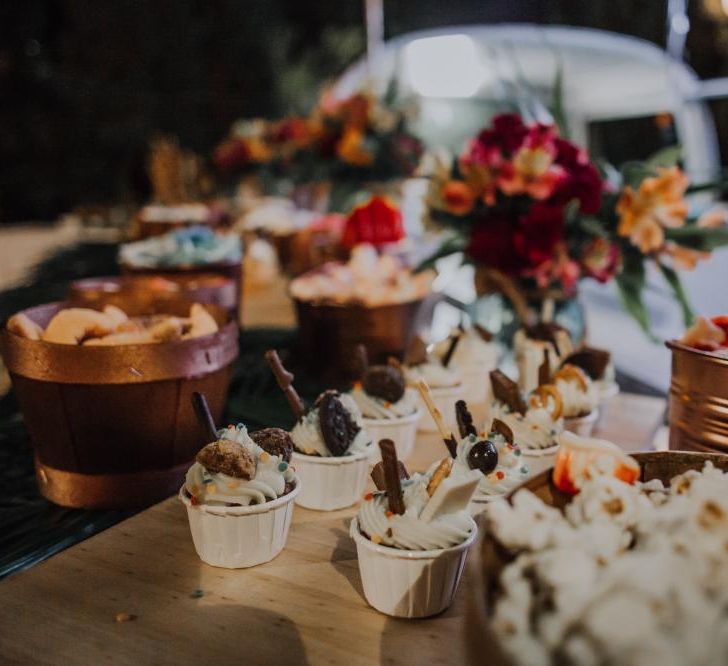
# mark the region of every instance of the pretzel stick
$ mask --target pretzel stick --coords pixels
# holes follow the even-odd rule
[[[422,379],[418,381],[416,386],[428,410],[431,415],[439,433],[452,457],[456,458],[457,443],[453,434],[447,427],[440,411],[434,402],[431,391],[425,380]]]
[[[305,405],[293,386],[294,375],[286,370],[282,364],[277,352],[274,350],[269,350],[265,352],[265,357],[270,366],[279,386],[288,400],[289,405],[296,419],[301,419],[305,414]]]

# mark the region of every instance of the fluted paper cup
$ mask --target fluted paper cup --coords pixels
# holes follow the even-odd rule
[[[522,457],[529,470],[528,479],[547,469],[554,466],[559,444],[543,449],[532,449],[521,447]]]
[[[288,494],[263,504],[231,507],[199,504],[193,505],[183,485],[179,492],[179,499],[186,506],[194,546],[201,560],[209,565],[226,568],[247,568],[270,561],[280,553],[286,543],[294,506],[294,501],[301,488],[301,481],[296,477],[294,487]]]
[[[350,534],[356,543],[360,573],[364,595],[368,603],[378,611],[391,616],[405,618],[418,618],[436,615],[449,607],[454,599],[465,563],[468,551],[477,536],[477,525],[471,517],[471,534],[462,544],[443,549],[419,551],[404,550],[375,544],[361,533],[356,517],[350,523]]]
[[[375,444],[384,439],[389,439],[394,442],[398,459],[404,460],[410,456],[414,449],[418,424],[422,416],[422,408],[418,407],[412,415],[389,419],[374,419],[363,417],[362,421],[365,429],[372,436],[372,440]],[[369,457],[370,462],[378,460],[379,456],[379,446],[372,446],[372,451]]]
[[[350,456],[328,457],[305,455],[294,452],[291,461],[301,482],[301,491],[296,500],[296,504],[309,509],[329,511],[345,508],[351,506],[359,501],[364,493],[369,467],[369,451]]]
[[[432,396],[435,404],[441,413],[445,423],[452,432],[457,432],[457,425],[455,408],[455,404],[459,399],[463,398],[463,385],[462,383],[452,387],[431,388]],[[421,408],[423,413],[418,424],[418,430],[424,432],[432,433],[437,432],[437,428],[429,412],[423,403],[421,402]]]
[[[568,417],[564,418],[564,429],[583,437],[591,437],[595,424],[599,418],[599,408],[595,408],[587,415],[580,417]]]

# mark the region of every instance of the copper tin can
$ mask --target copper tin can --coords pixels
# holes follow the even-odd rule
[[[672,350],[672,372],[669,401],[670,450],[685,450],[728,452],[728,359],[688,347],[678,342],[670,341],[666,345]]]
[[[161,299],[180,299],[219,306],[228,311],[233,319],[237,319],[238,305],[238,285],[233,278],[214,273],[202,273],[198,274],[177,274],[166,276],[143,275],[133,276],[89,278],[73,282],[69,288],[68,299],[73,302],[88,307],[93,307],[98,304],[113,304],[121,307],[131,296],[143,300],[150,304]]]
[[[37,478],[42,495],[62,506],[90,508],[122,508],[149,505],[176,492],[197,451],[206,443],[206,434],[196,419],[190,402],[194,390],[206,394],[214,419],[219,420],[225,403],[234,359],[238,356],[238,328],[222,308],[206,305],[221,327],[216,334],[193,339],[159,344],[110,346],[65,345],[30,340],[11,333],[4,328],[0,333],[0,347],[35,451]],[[151,308],[131,298],[122,305],[130,315],[161,313],[188,315],[190,303],[183,301],[161,301]],[[56,313],[70,303],[51,303],[24,310],[25,315],[44,327]]]
[[[299,327],[299,339],[303,358],[318,375],[332,380],[352,380],[359,374],[356,346],[363,343],[367,348],[369,359],[373,362],[384,362],[389,355],[401,358],[418,326],[417,322],[424,300],[417,300],[405,303],[373,307],[366,307],[359,305],[344,305],[322,304],[294,300]]]
[[[165,278],[183,285],[190,282],[200,281],[211,275],[218,275],[228,278],[233,281],[233,296],[235,305],[230,304],[229,310],[234,314],[234,318],[238,319],[241,311],[243,288],[243,270],[241,261],[234,261],[196,266],[186,266],[171,268],[143,268],[124,263],[120,263],[122,275],[152,277],[157,276]]]

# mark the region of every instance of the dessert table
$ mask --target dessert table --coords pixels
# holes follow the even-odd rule
[[[382,664],[463,663],[466,659],[464,631],[469,574],[466,570],[454,605],[440,616],[424,620],[404,620],[387,617],[369,607],[362,595],[354,543],[347,532],[354,508],[327,513],[296,508],[286,549],[272,562],[247,570],[221,570],[200,562],[193,548],[184,507],[172,497],[30,569],[0,582],[0,654],[4,663],[223,664],[231,663],[322,664]],[[596,433],[632,451],[647,449],[663,419],[664,399],[622,393],[609,402]],[[424,469],[436,458],[445,455],[444,445],[432,435],[420,436],[408,469]]]

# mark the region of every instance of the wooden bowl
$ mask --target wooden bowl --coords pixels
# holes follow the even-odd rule
[[[191,404],[191,394],[198,390],[206,395],[214,418],[219,420],[225,403],[233,362],[238,354],[238,328],[227,312],[217,306],[206,306],[221,327],[215,334],[189,340],[145,345],[101,346],[64,345],[31,340],[0,330],[0,351],[7,366],[35,452],[37,477],[41,493],[55,503],[71,507],[96,508],[119,508],[145,506],[176,492],[197,451],[206,443],[206,434],[196,420]],[[120,304],[131,315],[162,313],[188,315],[190,303],[185,301],[164,301],[151,305],[131,298]],[[56,313],[70,303],[50,303],[25,310],[23,314],[44,327]]]
[[[99,304],[112,304],[123,307],[130,297],[144,300],[151,305],[154,301],[183,299],[187,301],[215,305],[227,310],[233,319],[237,321],[239,285],[232,277],[210,272],[195,274],[182,273],[165,276],[153,275],[128,275],[120,277],[107,277],[91,278],[75,281],[69,287],[68,300],[85,307],[93,307]]]
[[[498,596],[498,582],[501,572],[510,560],[509,554],[485,530],[481,530],[480,545],[473,548],[469,565],[470,580],[466,632],[468,663],[481,664],[487,654],[487,663],[496,666],[514,666],[500,648],[496,637],[490,629],[490,621],[493,607]],[[641,466],[641,482],[656,479],[666,483],[675,476],[690,470],[701,470],[706,461],[711,461],[717,468],[728,472],[728,455],[679,451],[649,452],[632,454]],[[525,488],[533,492],[548,505],[563,508],[571,498],[557,489],[551,481],[551,468],[530,479],[509,494],[508,501],[520,490]]]

